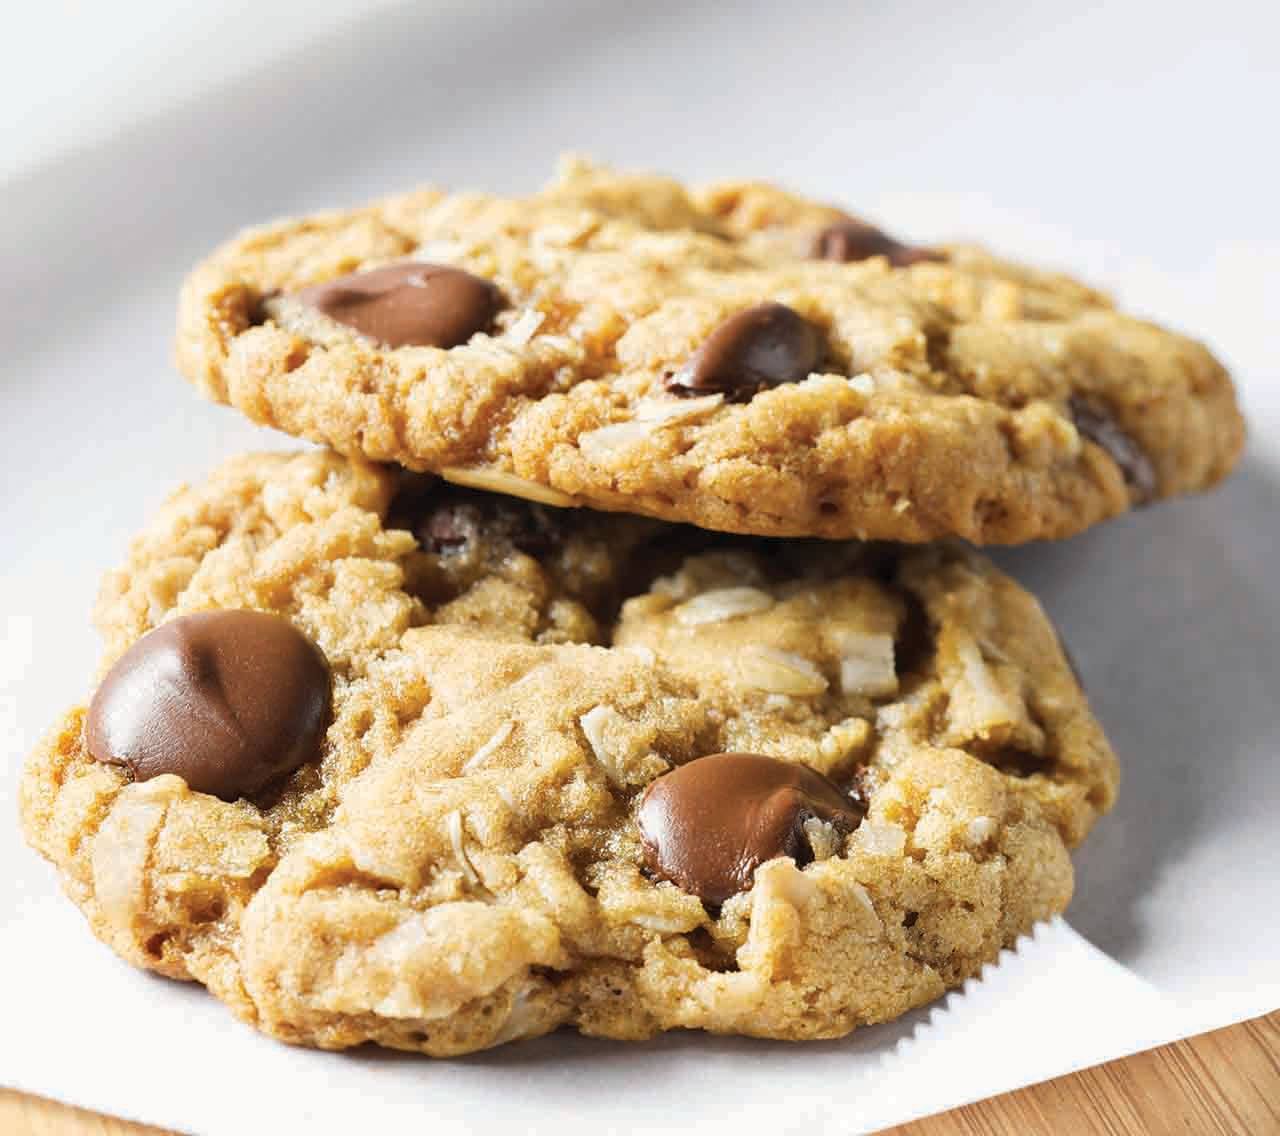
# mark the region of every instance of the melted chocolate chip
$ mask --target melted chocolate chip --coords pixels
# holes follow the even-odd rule
[[[492,283],[453,267],[418,263],[401,263],[352,274],[296,292],[296,300],[388,347],[417,346],[452,348],[489,328],[502,299]]]
[[[923,262],[945,260],[945,254],[933,249],[914,247],[903,244],[874,226],[852,218],[831,223],[815,235],[812,251],[814,258],[840,262],[855,262],[882,255],[895,267],[904,267]]]
[[[667,388],[679,394],[700,395],[720,392],[731,398],[749,398],[762,389],[804,379],[822,363],[824,349],[822,332],[792,309],[779,303],[770,302],[760,304],[737,313],[718,325],[684,366],[667,380]]]
[[[1118,466],[1136,505],[1152,501],[1157,494],[1158,480],[1153,464],[1135,440],[1122,430],[1111,415],[1093,403],[1078,396],[1072,396],[1068,403],[1069,410],[1078,432],[1086,439],[1100,446]]]
[[[331,698],[328,666],[321,652],[285,618],[253,611],[224,610],[179,617],[142,636],[111,668],[92,699],[86,723],[86,741],[90,754],[99,761],[126,766],[139,782],[170,772],[183,778],[192,789],[230,800],[250,793],[318,756]]]
[[[827,778],[806,767],[761,755],[730,753],[701,757],[651,782],[641,799],[637,816],[649,870],[715,906],[751,886],[755,868],[774,857],[789,856],[802,866],[814,857],[803,827],[806,820],[817,817],[845,833],[859,825],[864,811]]]
[[[496,548],[513,547],[531,555],[542,555],[555,549],[565,539],[561,511],[525,501],[456,486],[442,481],[425,482],[415,477],[406,483],[388,511],[387,527],[405,529],[413,533],[424,551],[437,555],[460,554],[478,542],[486,542]]]

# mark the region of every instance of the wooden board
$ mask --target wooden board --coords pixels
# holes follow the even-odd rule
[[[1038,1133],[1070,1133],[1074,1136],[1137,1136],[1141,1134],[1183,1132],[1206,1136],[1263,1136],[1280,1133],[1280,1013],[1276,1013],[897,1128],[885,1136],[1031,1136]],[[8,1136],[158,1136],[159,1131],[6,1090],[0,1090],[0,1132]]]

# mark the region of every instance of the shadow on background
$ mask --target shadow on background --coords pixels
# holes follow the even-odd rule
[[[1277,679],[1280,674],[1280,592],[1274,587],[1280,560],[1280,478],[1259,461],[1247,459],[1234,477],[1212,495],[1162,504],[1097,528],[1072,541],[1002,551],[996,558],[1040,598],[1079,661],[1090,699],[1121,761],[1122,781],[1118,803],[1077,853],[1077,894],[1067,917],[1083,935],[1123,963],[1143,947],[1143,907],[1197,839],[1230,830],[1244,819],[1221,802],[1239,800],[1241,784],[1254,782],[1262,795],[1280,747]],[[1188,894],[1187,904],[1203,902]]]

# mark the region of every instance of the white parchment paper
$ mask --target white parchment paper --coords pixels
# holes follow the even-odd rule
[[[297,48],[196,100],[168,102],[116,128],[115,137],[0,182],[0,964],[0,1083],[192,1132],[395,1130],[432,1121],[466,1131],[593,1133],[636,1130],[845,1133],[905,1119],[1280,1006],[1280,888],[1274,866],[1280,785],[1280,402],[1274,330],[1280,320],[1280,232],[1273,148],[1256,145],[1248,111],[1277,104],[1280,82],[1261,58],[1280,20],[1263,7],[1225,0],[1208,35],[1203,12],[1128,3],[1088,13],[1004,2],[947,14],[936,5],[603,5],[562,1],[534,5],[452,4],[377,11],[337,32],[301,33]],[[168,366],[174,294],[187,265],[237,226],[279,214],[361,199],[425,180],[512,190],[541,179],[553,153],[569,146],[694,177],[766,174],[862,208],[909,236],[971,234],[1016,256],[1062,266],[1114,289],[1125,303],[1204,337],[1237,371],[1253,434],[1242,469],[1219,493],[1151,508],[1066,542],[998,554],[1057,618],[1125,768],[1120,802],[1077,855],[1078,895],[1069,913],[946,1004],[835,1043],[799,1047],[692,1035],[627,1046],[560,1036],[448,1063],[372,1052],[338,1056],[289,1049],[254,1035],[199,990],[136,973],[94,942],[42,863],[22,846],[12,822],[20,760],[58,711],[85,695],[98,647],[86,617],[101,573],[177,481],[197,479],[233,451],[292,444],[199,401]]]

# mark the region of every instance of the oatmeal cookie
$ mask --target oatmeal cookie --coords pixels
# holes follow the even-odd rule
[[[107,646],[94,697],[59,720],[28,762],[21,788],[22,824],[98,937],[135,965],[203,984],[245,1020],[283,1040],[337,1049],[368,1041],[434,1055],[462,1053],[568,1026],[593,1035],[634,1040],[677,1027],[787,1039],[832,1038],[934,999],[1070,899],[1070,849],[1114,799],[1117,765],[1050,624],[1033,597],[966,548],[768,541],[614,515],[558,510],[317,452],[240,457],[169,500],[104,584],[96,616]]]
[[[577,161],[544,191],[519,200],[422,190],[359,209],[289,221],[245,233],[214,253],[186,282],[180,304],[177,356],[182,371],[212,399],[234,405],[254,420],[359,456],[542,502],[632,513],[746,534],[921,542],[950,536],[991,544],[1067,536],[1137,504],[1210,486],[1230,471],[1242,448],[1243,427],[1228,374],[1200,343],[1116,311],[1104,295],[1065,277],[1027,269],[966,246],[912,247],[847,214],[757,183],[688,189],[660,177],[621,175]]]

